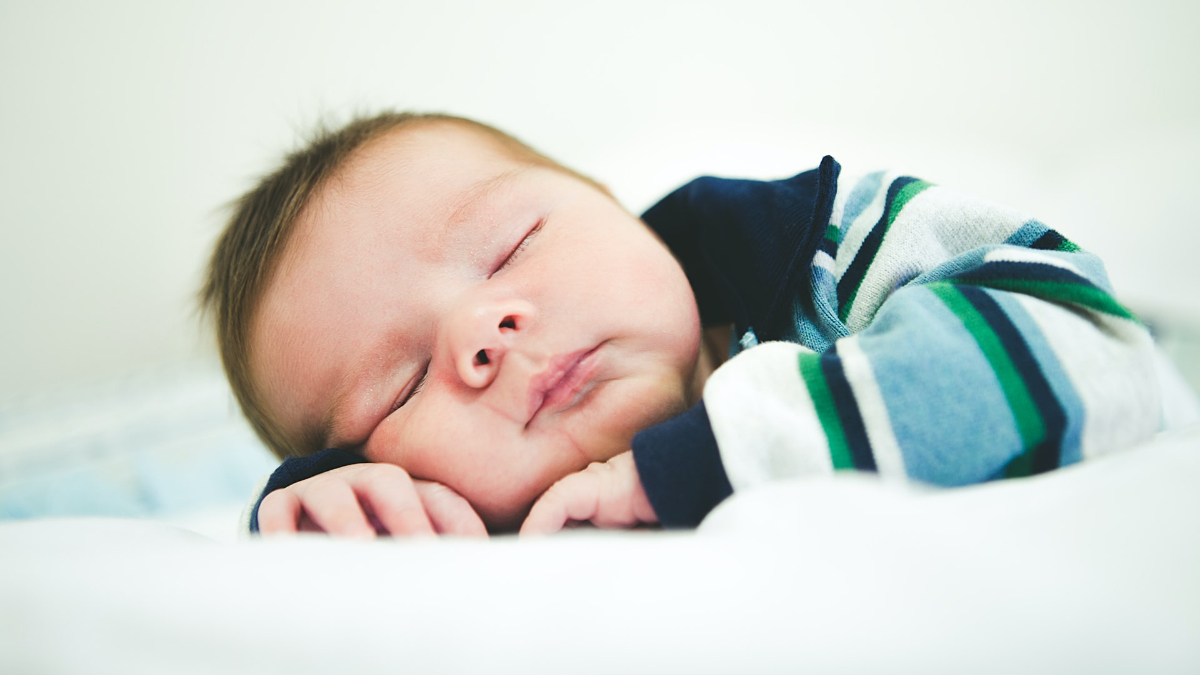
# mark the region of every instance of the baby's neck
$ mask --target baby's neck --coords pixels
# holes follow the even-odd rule
[[[693,376],[689,393],[689,405],[693,405],[701,399],[704,386],[708,378],[726,359],[728,354],[732,331],[732,326],[726,325],[705,328],[702,333],[699,356]]]

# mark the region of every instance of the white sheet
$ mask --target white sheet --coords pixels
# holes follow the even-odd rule
[[[133,520],[72,519],[11,522],[0,525],[0,672],[176,673],[489,672],[539,673],[994,672],[1199,672],[1200,661],[1200,429],[1163,437],[1144,449],[1040,477],[943,492],[910,493],[858,479],[785,484],[737,496],[713,512],[696,534],[578,532],[542,540],[348,542],[306,537],[220,544],[179,528]]]

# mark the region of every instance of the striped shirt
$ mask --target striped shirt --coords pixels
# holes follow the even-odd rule
[[[1101,261],[1054,230],[1021,212],[904,175],[882,172],[851,176],[828,156],[818,169],[773,182],[701,178],[671,193],[643,216],[679,257],[692,282],[705,324],[734,324],[733,356],[709,378],[701,403],[679,417],[637,434],[632,448],[647,495],[665,526],[692,526],[730,493],[768,481],[848,470],[876,472],[880,477],[951,487],[1035,474],[1134,445],[1158,431],[1162,411],[1150,335],[1134,315],[1115,300]]]

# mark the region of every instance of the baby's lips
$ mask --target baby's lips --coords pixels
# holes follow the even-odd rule
[[[515,350],[510,350],[499,365],[499,370],[495,378],[483,395],[484,404],[504,417],[525,426],[541,405],[545,390],[539,387],[538,376],[546,370],[551,359],[545,356],[537,358]]]
[[[542,409],[559,409],[572,405],[577,396],[592,379],[598,366],[594,353],[599,349],[598,345],[594,347],[579,350],[555,358],[546,372],[547,377],[543,384],[550,383],[549,387],[542,392],[542,400],[538,408],[534,410],[531,420]]]
[[[514,349],[505,354],[496,377],[484,395],[487,405],[506,417],[527,426],[549,400],[552,406],[570,399],[575,390],[584,384],[580,379],[586,380],[591,373],[580,373],[577,368],[584,359],[599,347],[588,347],[554,355],[532,356]]]

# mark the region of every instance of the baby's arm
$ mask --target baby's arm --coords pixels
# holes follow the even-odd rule
[[[775,330],[772,338],[805,341],[770,343],[744,351],[719,369],[707,383],[703,402],[678,418],[639,433],[632,442],[640,479],[660,521],[667,527],[693,526],[731,492],[781,478],[828,474],[840,469],[874,470],[884,476],[950,486],[1037,473],[1137,444],[1158,430],[1160,406],[1150,337],[1144,327],[1113,298],[1100,261],[1038,222],[1013,211],[908,178],[873,174],[858,183],[845,179],[827,228],[816,221],[825,236],[811,264],[811,296],[795,304],[797,336]],[[705,201],[696,195],[728,189],[710,180],[665,206],[680,211],[659,213],[662,220],[686,222]],[[762,329],[768,318],[749,311],[748,326]],[[753,346],[756,337],[748,330],[738,343]]]
[[[334,535],[371,538],[377,534],[406,535],[448,534],[466,536],[487,536],[486,527],[465,499],[446,486],[426,481],[414,480],[400,467],[388,464],[355,463],[327,471],[272,491],[262,498],[257,511],[257,524],[261,533],[294,533],[300,531],[323,532]]]
[[[911,479],[942,486],[956,486],[1039,473],[1137,444],[1157,431],[1159,405],[1148,334],[1133,320],[1096,309],[965,283],[962,278],[903,289],[887,302],[876,323],[819,355],[796,344],[770,343],[747,351],[710,381],[705,400],[724,469],[734,490],[779,477],[821,474],[843,469],[868,470],[892,479]]]

